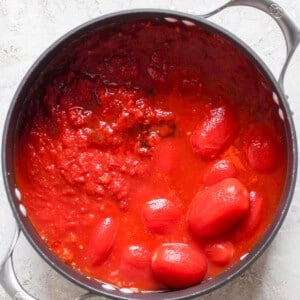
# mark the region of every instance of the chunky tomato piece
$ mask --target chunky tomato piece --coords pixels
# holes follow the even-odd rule
[[[190,137],[190,141],[192,148],[195,153],[200,155],[204,159],[211,159],[215,157],[223,151],[232,141],[236,135],[238,126],[236,117],[229,106],[220,106],[222,107],[215,108],[210,111],[209,116],[200,122],[195,129]]]
[[[190,228],[193,234],[199,237],[211,238],[219,235],[229,230],[234,225],[247,213],[249,206],[249,194],[246,188],[242,185],[240,181],[234,178],[228,178],[198,193],[192,201],[188,215],[188,220]]]
[[[148,202],[143,206],[142,215],[145,226],[153,233],[163,234],[169,231],[177,222],[180,216],[181,211],[177,204],[170,200],[163,198],[155,199]]]
[[[250,165],[254,170],[263,172],[266,171],[271,171],[275,169],[278,163],[278,159],[277,146],[272,136],[271,132],[263,128],[258,127],[257,129],[250,134],[250,136],[247,147],[247,158]]]
[[[218,265],[223,266],[224,266],[230,263],[233,257],[235,250],[233,244],[230,242],[215,242],[217,243],[212,242],[212,243],[207,244],[205,248],[205,253],[208,259],[212,262]]]
[[[203,181],[205,185],[212,185],[218,182],[223,180],[223,179],[236,177],[237,173],[237,171],[234,164],[231,162],[227,160],[220,160],[215,163],[208,168],[205,172],[203,177]]]
[[[118,225],[116,220],[110,217],[108,217],[100,220],[94,229],[91,236],[87,254],[87,260],[90,265],[99,265],[103,263],[107,259],[110,254],[114,244],[117,232]]]
[[[207,264],[205,256],[200,251],[193,248],[187,244],[179,243],[173,243],[171,244],[164,244],[158,247],[155,251],[152,258],[152,269],[156,277],[167,286],[173,288],[185,288],[201,282],[205,275],[207,270]]]
[[[86,111],[81,107],[71,107],[73,108],[69,108],[67,112],[67,117],[69,122],[73,127],[78,128],[85,126],[87,124],[88,120],[92,114],[92,112],[90,111]]]
[[[260,224],[263,218],[264,200],[263,196],[258,192],[256,191],[251,191],[249,195],[250,203],[249,211],[247,215],[238,225],[235,230],[233,234],[235,240],[241,240],[247,236],[253,234]]]

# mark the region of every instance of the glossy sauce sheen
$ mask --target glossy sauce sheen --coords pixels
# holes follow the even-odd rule
[[[169,23],[163,20],[143,20],[109,27],[85,37],[70,49],[63,66],[48,79],[39,103],[30,109],[21,124],[15,164],[17,184],[29,217],[42,239],[55,254],[75,269],[93,278],[122,287],[132,287],[141,290],[155,290],[186,287],[220,274],[249,252],[263,234],[270,223],[280,200],[286,172],[286,147],[282,120],[278,117],[278,106],[274,103],[272,92],[264,78],[250,61],[235,47],[218,35],[206,31],[196,26],[187,26],[181,22]]]

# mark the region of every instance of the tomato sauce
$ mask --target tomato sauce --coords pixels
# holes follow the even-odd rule
[[[255,245],[269,226],[280,200],[286,173],[286,145],[282,120],[278,117],[278,106],[274,103],[272,90],[263,76],[248,58],[236,47],[220,36],[195,26],[155,19],[114,25],[92,33],[67,49],[66,61],[48,78],[42,92],[41,99],[28,110],[20,126],[15,165],[17,183],[29,218],[44,242],[64,262],[85,275],[117,286],[148,290],[186,287],[216,276],[232,266]]]

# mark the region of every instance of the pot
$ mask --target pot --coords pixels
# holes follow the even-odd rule
[[[164,299],[182,299],[200,296],[217,288],[228,282],[241,273],[261,255],[270,243],[278,231],[287,213],[293,194],[295,186],[297,169],[297,146],[295,130],[290,109],[284,91],[283,81],[286,70],[292,56],[300,41],[300,31],[290,18],[286,14],[281,7],[269,0],[232,0],[211,13],[202,16],[198,16],[167,10],[137,10],[125,11],[100,17],[82,25],[76,28],[61,38],[46,50],[38,59],[30,69],[19,86],[14,96],[6,119],[2,143],[2,155],[3,175],[7,196],[18,224],[14,240],[0,271],[0,282],[9,295],[14,299],[30,300],[35,299],[24,290],[16,278],[13,265],[12,255],[21,229],[36,251],[42,256],[45,261],[62,275],[71,281],[89,291],[88,293],[76,299],[85,299],[94,294],[120,299],[153,299],[157,300]],[[28,100],[32,86],[36,85],[38,79],[52,60],[56,57],[62,49],[85,34],[103,26],[128,20],[138,20],[144,18],[168,18],[177,21],[189,21],[209,31],[220,35],[242,50],[261,73],[272,88],[274,97],[278,100],[278,109],[284,121],[285,132],[288,150],[287,173],[284,188],[279,206],[271,224],[262,238],[245,259],[241,260],[228,270],[213,279],[183,290],[159,292],[135,293],[127,289],[120,289],[89,278],[77,272],[63,262],[53,254],[43,242],[26,216],[26,211],[20,200],[20,194],[16,188],[14,170],[14,149],[18,122],[24,108],[24,102]],[[205,19],[225,9],[234,6],[251,6],[267,13],[276,21],[284,35],[287,48],[287,58],[278,81],[274,77],[266,65],[251,49],[235,36],[222,28]]]

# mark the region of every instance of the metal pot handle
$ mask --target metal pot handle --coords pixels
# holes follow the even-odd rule
[[[284,64],[279,77],[279,84],[284,92],[284,78],[287,68],[292,57],[300,41],[300,30],[289,16],[285,12],[281,6],[274,2],[270,0],[231,0],[219,8],[200,17],[207,18],[216,14],[220,12],[226,8],[237,6],[246,6],[255,8],[260,10],[266,13],[272,17],[276,21],[280,28],[284,36],[286,43],[287,53],[287,57]]]
[[[20,230],[17,225],[15,230],[14,237],[5,259],[2,265],[0,265],[0,284],[11,298],[15,300],[38,300],[38,299],[29,294],[21,285],[16,275],[13,262],[13,254],[15,247],[20,235]],[[90,298],[93,294],[87,292],[79,297],[74,300],[84,300]]]
[[[3,263],[0,267],[0,283],[9,296],[13,299],[20,300],[37,300],[24,290],[17,278],[15,272],[13,262],[13,254],[15,247],[20,235],[20,230],[17,225],[16,228],[13,240],[9,250]]]

